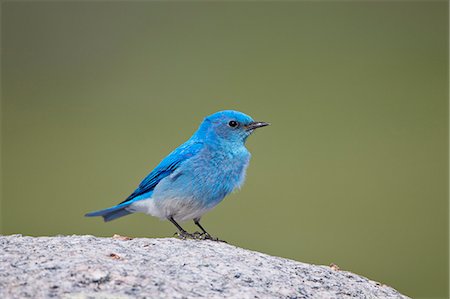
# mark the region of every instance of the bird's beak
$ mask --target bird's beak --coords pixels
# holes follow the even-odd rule
[[[265,122],[261,122],[257,121],[255,122],[253,122],[246,126],[245,127],[247,131],[253,130],[258,128],[270,125],[270,123]]]

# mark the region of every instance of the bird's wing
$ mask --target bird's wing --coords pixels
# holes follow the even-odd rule
[[[122,203],[131,201],[137,197],[153,190],[158,183],[164,178],[171,174],[174,171],[185,161],[196,155],[200,151],[203,146],[203,143],[197,141],[189,140],[180,146],[172,152],[156,166],[154,170],[143,180],[135,191],[126,199]]]

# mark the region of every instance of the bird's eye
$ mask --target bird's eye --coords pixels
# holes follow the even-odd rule
[[[234,128],[238,127],[239,123],[233,120],[229,122],[228,125],[233,128]]]

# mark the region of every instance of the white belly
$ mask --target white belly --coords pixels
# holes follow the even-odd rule
[[[175,221],[180,222],[199,218],[213,207],[207,208],[199,204],[199,202],[193,199],[183,198],[184,199],[176,198],[157,199],[150,198],[141,200],[135,202],[126,209],[131,212],[142,212],[159,218],[165,221],[169,217],[173,217]]]

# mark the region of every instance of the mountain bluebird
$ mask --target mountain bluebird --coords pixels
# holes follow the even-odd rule
[[[227,110],[215,113],[205,118],[198,129],[191,138],[177,148],[159,163],[153,171],[146,177],[129,197],[119,204],[113,207],[89,213],[84,216],[102,216],[105,222],[136,212],[140,212],[171,221],[179,231],[178,235],[182,238],[201,236],[202,239],[214,239],[200,224],[201,217],[223,200],[225,196],[243,184],[245,174],[251,155],[244,145],[247,138],[256,129],[270,124],[265,122],[255,121],[249,116],[237,111]],[[188,234],[177,222],[192,220],[201,229],[202,233]]]

